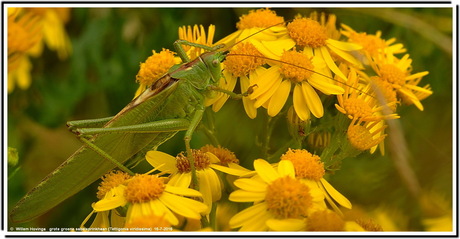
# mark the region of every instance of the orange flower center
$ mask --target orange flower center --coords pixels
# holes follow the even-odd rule
[[[140,174],[135,176],[130,180],[128,181],[127,186],[125,190],[124,195],[127,201],[133,203],[141,203],[146,202],[157,199],[161,196],[165,189],[165,185],[163,179],[155,175]]]
[[[405,77],[406,77],[405,73],[396,66],[391,64],[385,64],[380,67],[380,75],[382,79],[388,82],[397,86],[403,86],[405,83]]]
[[[310,231],[343,231],[345,223],[340,217],[340,216],[335,213],[331,211],[324,210],[322,211],[317,211],[311,214],[307,219],[307,229]]]
[[[234,163],[238,164],[239,162],[239,160],[238,160],[233,152],[227,149],[220,146],[216,147],[215,147],[211,145],[206,145],[199,149],[203,152],[209,152],[213,154],[219,159],[221,164],[224,165],[228,165],[228,163]]]
[[[309,46],[307,47],[317,48],[326,45],[326,41],[328,38],[327,33],[327,29],[318,22],[314,20],[307,18],[299,18],[287,25],[288,32],[291,38],[295,41],[298,46],[304,47]]]
[[[223,63],[225,67],[225,70],[229,71],[234,77],[239,77],[247,75],[258,67],[265,63],[263,56],[257,49],[254,45],[248,42],[245,42],[238,45],[229,52],[226,59]]]
[[[312,198],[310,194],[310,188],[296,179],[289,177],[283,177],[275,180],[268,186],[266,195],[265,200],[267,204],[268,210],[276,216],[276,218],[282,219],[291,218],[298,218],[307,214],[307,210],[312,204]]]
[[[306,81],[314,72],[314,67],[311,59],[307,56],[299,52],[295,51],[285,51],[282,55],[280,61],[283,62],[280,69],[280,73],[286,78],[290,80],[295,83],[300,83],[298,82]]]
[[[305,178],[313,180],[318,181],[324,176],[325,172],[324,165],[321,161],[319,156],[311,154],[307,150],[289,149],[286,153],[281,156],[281,160],[288,160],[292,162],[294,166],[295,172],[297,177],[301,178]]]
[[[236,25],[238,30],[240,30],[252,28],[257,27],[264,28],[276,25],[276,24],[280,24],[284,22],[284,18],[276,15],[276,12],[268,9],[259,9],[257,10],[252,10],[247,14],[240,17],[240,21]]]
[[[98,187],[97,198],[99,199],[103,199],[106,193],[110,191],[113,188],[123,183],[128,179],[131,177],[128,174],[121,171],[115,171],[115,170],[106,174],[102,177],[102,181]]]
[[[192,153],[194,161],[194,165],[197,171],[198,170],[202,170],[209,167],[211,163],[211,161],[209,158],[203,151],[199,150],[192,150]],[[187,157],[183,153],[179,153],[176,157],[176,167],[178,168],[178,172],[181,173],[187,173],[191,171],[190,162]]]
[[[162,76],[167,73],[170,68],[175,64],[174,57],[175,53],[164,48],[159,54],[154,51],[152,56],[148,57],[145,63],[141,63],[139,72],[136,76],[136,81],[143,85],[150,85],[156,81]]]

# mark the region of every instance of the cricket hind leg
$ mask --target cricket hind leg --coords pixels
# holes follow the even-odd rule
[[[116,127],[94,128],[81,128],[74,130],[80,140],[89,148],[97,153],[102,157],[115,165],[122,170],[131,175],[133,175],[133,172],[127,168],[131,166],[134,167],[138,162],[134,162],[139,158],[132,159],[135,161],[129,163],[128,167],[124,165],[115,159],[102,149],[93,143],[91,139],[88,139],[93,135],[97,134],[112,133],[130,133],[134,134],[141,133],[153,133],[172,132],[189,129],[190,122],[185,119],[168,119],[140,124]],[[149,144],[150,147],[154,144]]]
[[[68,121],[67,123],[67,127],[72,131],[78,128],[89,127],[102,127],[114,117],[112,116],[110,117],[101,118],[95,119],[90,119],[82,120]]]

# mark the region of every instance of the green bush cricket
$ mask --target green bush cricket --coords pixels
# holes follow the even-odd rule
[[[68,122],[69,129],[76,133],[85,144],[18,202],[12,211],[10,216],[13,222],[23,222],[31,220],[39,216],[89,185],[105,173],[117,166],[127,172],[132,172],[122,164],[133,159],[158,146],[173,136],[179,131],[187,130],[185,138],[187,151],[191,151],[189,143],[193,132],[200,121],[204,111],[204,92],[208,91],[208,87],[217,83],[220,78],[221,71],[220,64],[224,56],[223,52],[215,50],[224,47],[220,45],[212,48],[183,41],[176,41],[175,46],[184,63],[171,68],[169,72],[158,80],[113,117],[99,119]],[[187,44],[203,48],[209,51],[191,62],[186,55],[180,44]]]

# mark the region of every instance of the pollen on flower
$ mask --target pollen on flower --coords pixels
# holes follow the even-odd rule
[[[311,214],[307,219],[306,226],[307,224],[307,230],[312,231],[343,231],[344,229],[345,222],[342,220],[340,216],[335,213],[336,212],[325,210],[321,210],[323,211],[317,211]]]
[[[238,164],[239,162],[239,160],[238,160],[233,152],[227,149],[220,146],[220,145],[217,147],[210,145],[206,145],[202,147],[199,149],[203,152],[210,152],[214,154],[220,161],[221,164],[224,165],[228,165],[228,163],[234,163]]]
[[[276,218],[280,219],[293,218],[298,218],[306,215],[309,208],[313,204],[312,200],[312,196],[310,194],[310,188],[296,179],[286,176],[287,177],[282,177],[275,180],[268,186],[267,191],[265,198],[267,205],[268,211],[274,214]]]
[[[361,120],[356,123],[356,119],[354,119],[349,126],[347,132],[347,137],[352,146],[357,149],[362,151],[367,150],[377,145],[385,139],[386,135],[381,135],[377,137],[378,134],[385,129],[385,126],[379,128],[375,130],[371,129],[379,122],[377,121],[371,122],[367,122],[363,125],[361,125]]]
[[[153,55],[147,58],[146,62],[140,64],[140,69],[136,77],[136,81],[142,85],[150,85],[160,78],[162,76],[167,73],[170,68],[175,64],[174,55],[175,53],[167,49],[163,49],[159,54],[152,50]]]
[[[277,16],[275,11],[270,10],[267,8],[265,9],[259,9],[254,11],[254,10],[249,11],[249,14],[246,14],[240,17],[240,21],[238,22],[236,26],[238,30],[248,29],[250,28],[259,27],[261,28],[273,26],[277,24],[280,24],[284,22],[284,18],[280,16]]]
[[[373,111],[369,104],[362,99],[360,98],[349,98],[343,102],[343,107],[345,110],[347,115],[353,116],[351,117],[353,118],[365,118],[372,117]]]
[[[404,85],[406,80],[405,79],[406,76],[404,72],[394,65],[392,64],[385,64],[381,66],[380,67],[380,73],[381,79],[382,79],[392,84],[397,87],[402,86]]]
[[[115,170],[108,173],[101,177],[102,181],[98,187],[97,198],[99,199],[103,199],[106,193],[109,191],[113,188],[123,183],[132,176],[125,173],[121,171]]]
[[[281,69],[280,67],[280,72],[285,78],[289,79],[293,82],[301,82],[306,80],[313,74],[314,66],[310,58],[302,53],[295,51],[285,51],[282,55],[280,61],[286,63],[283,63]]]
[[[199,150],[192,150],[192,153],[194,161],[194,165],[196,169],[197,170],[201,170],[209,167],[211,162],[209,158],[203,151]],[[181,151],[176,157],[176,166],[179,172],[182,173],[186,173],[191,171],[190,163],[187,157]]]
[[[297,149],[289,149],[286,153],[281,156],[281,160],[288,160],[292,162],[294,166],[296,177],[309,179],[317,181],[321,179],[325,173],[324,165],[321,161],[319,156],[310,153],[306,150],[302,149],[301,150]]]
[[[129,231],[137,231],[134,229],[140,229],[151,228],[151,230],[154,230],[154,228],[160,228],[171,227],[171,223],[168,222],[164,217],[165,216],[158,216],[154,214],[148,214],[150,215],[145,215],[134,218],[129,222],[126,223],[124,227],[129,229]]]
[[[363,50],[371,54],[372,55],[376,55],[382,50],[386,48],[386,44],[384,40],[379,37],[378,36],[365,33],[358,33],[354,32],[349,35],[349,41],[355,43],[359,44],[363,46]]]
[[[159,198],[162,194],[164,192],[165,186],[163,179],[155,175],[139,174],[140,175],[135,175],[132,179],[128,181],[127,186],[125,190],[124,195],[127,201],[133,203],[141,203],[150,201]]]
[[[298,18],[293,21],[287,25],[287,28],[290,36],[296,43],[298,45],[302,47],[308,47],[317,48],[326,45],[326,40],[328,39],[327,32],[326,28],[316,21],[308,18]]]
[[[247,75],[258,67],[265,63],[263,56],[257,49],[254,45],[248,42],[245,42],[240,44],[235,48],[230,51],[226,59],[223,63],[226,70],[230,72],[234,77],[239,77]]]

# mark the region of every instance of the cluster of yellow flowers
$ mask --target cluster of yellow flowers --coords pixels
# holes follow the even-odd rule
[[[49,49],[57,52],[60,59],[65,59],[71,54],[72,50],[70,40],[65,30],[64,25],[69,19],[70,15],[70,8],[8,8],[8,92],[11,93],[17,86],[21,89],[27,89],[30,85],[32,80],[31,75],[32,66],[30,57],[37,57],[41,55],[43,51],[44,42]]]
[[[247,115],[252,119],[256,118],[260,107],[264,108],[270,117],[281,115],[285,109],[289,123],[297,128],[290,134],[303,140],[308,135],[307,143],[315,148],[327,149],[334,143],[330,131],[323,134],[308,130],[307,124],[322,124],[321,118],[343,116],[341,120],[346,122],[346,143],[359,152],[369,150],[372,154],[380,144],[382,154],[386,125],[385,121],[399,118],[397,108],[401,103],[414,105],[422,111],[423,107],[420,101],[432,94],[430,86],[418,87],[421,80],[428,72],[412,73],[411,60],[407,54],[401,57],[395,55],[407,52],[402,44],[395,43],[395,39],[383,40],[379,31],[376,35],[357,32],[343,23],[341,29],[336,29],[336,16],[314,13],[307,17],[298,16],[288,23],[271,9],[259,9],[242,16],[237,24],[238,31],[213,44],[214,26],[209,27],[207,37],[203,26],[179,28],[180,39],[208,46],[225,44],[228,52],[222,66],[222,78],[219,83],[221,91],[206,99],[205,104],[215,111],[220,110],[230,96],[224,91],[233,92],[238,82],[244,95],[242,102]],[[80,226],[85,227],[94,212],[98,213],[89,228],[102,228],[113,227],[128,230],[145,227],[149,228],[177,230],[252,231],[381,231],[382,227],[368,218],[349,218],[341,212],[344,208],[351,209],[352,205],[349,200],[335,189],[324,177],[328,171],[323,158],[304,149],[288,149],[273,165],[263,159],[253,160],[254,171],[238,165],[239,161],[233,153],[224,148],[207,145],[198,150],[193,150],[193,164],[181,153],[175,157],[158,151],[147,152],[146,159],[153,167],[151,171],[133,176],[114,171],[104,176],[98,194],[99,201],[92,205],[93,211]],[[141,66],[136,79],[141,84],[136,96],[181,60],[172,51],[164,50],[159,53],[154,52]],[[188,45],[185,50],[191,59],[203,53],[203,49]],[[323,102],[336,99],[335,107],[324,107]],[[342,145],[342,155],[346,148]]]
[[[194,183],[191,165],[186,157],[181,153],[174,157],[159,151],[149,151],[145,158],[154,168],[149,172],[132,176],[120,171],[113,171],[105,175],[98,189],[97,196],[99,200],[92,205],[93,211],[84,221],[81,226],[83,229],[93,213],[98,213],[88,228],[122,228],[127,231],[149,228],[156,231],[168,227],[172,230],[181,230],[190,231],[203,230],[224,231],[234,229],[245,231],[350,231],[382,230],[376,223],[368,223],[370,219],[356,220],[347,220],[340,207],[351,209],[351,203],[323,178],[325,170],[319,157],[304,150],[289,150],[281,156],[279,163],[271,164],[261,158],[254,161],[254,172],[238,165],[239,161],[232,152],[224,148],[207,145],[193,152],[198,185]],[[238,205],[229,202],[239,203],[250,202],[254,205],[238,212]]]

